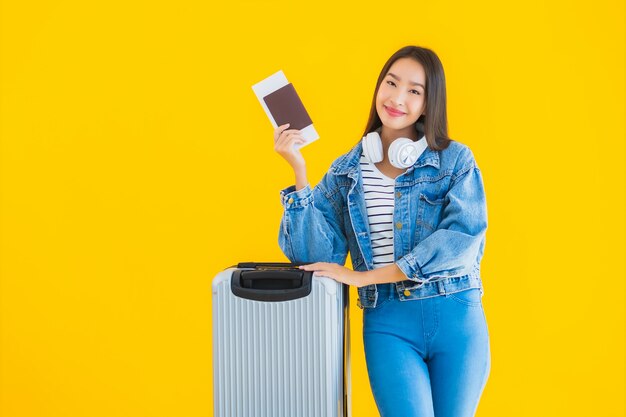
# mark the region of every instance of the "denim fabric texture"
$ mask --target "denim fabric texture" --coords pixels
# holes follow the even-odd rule
[[[376,308],[366,309],[363,314],[363,337],[367,368],[373,395],[381,417],[474,417],[491,369],[490,346],[486,320],[482,305],[482,295],[477,287],[453,293],[406,302],[399,301],[394,283],[379,285],[379,302]]]
[[[406,276],[406,280],[395,283],[393,287],[399,301],[416,300],[478,287],[482,296],[483,289],[480,273],[480,263],[484,250],[487,225],[487,211],[482,176],[469,147],[453,140],[445,150],[437,151],[427,148],[415,163],[395,179],[394,238],[394,261]],[[294,185],[281,190],[280,195],[284,209],[279,228],[278,242],[284,254],[293,262],[309,263],[322,261],[344,265],[349,252],[354,270],[363,271],[374,269],[370,235],[359,161],[363,149],[360,141],[348,152],[335,160],[326,174],[313,189],[308,185],[297,192]],[[379,295],[377,284],[358,288],[360,308],[373,308],[377,306]]]

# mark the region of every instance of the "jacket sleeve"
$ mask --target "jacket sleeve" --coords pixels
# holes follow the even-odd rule
[[[343,223],[342,209],[336,199],[338,190],[327,173],[313,190],[308,184],[303,188],[297,191],[293,185],[281,191],[281,200],[284,210],[280,225],[278,240],[280,248],[290,261],[295,263],[330,262],[345,265],[348,251],[348,245]]]
[[[453,176],[450,187],[445,197],[442,220],[436,230],[416,245],[413,250],[397,261],[397,265],[410,280],[421,282],[438,278],[460,276],[470,273],[481,256],[484,249],[485,236],[487,227],[487,213],[485,193],[481,173],[470,152],[462,167]]]

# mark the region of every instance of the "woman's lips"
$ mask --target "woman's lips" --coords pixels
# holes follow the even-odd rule
[[[397,111],[394,110],[386,106],[384,106],[385,109],[390,116],[395,117],[403,116],[405,113]]]

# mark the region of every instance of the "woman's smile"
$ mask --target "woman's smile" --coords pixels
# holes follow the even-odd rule
[[[395,117],[399,117],[404,115],[407,113],[401,112],[399,111],[387,106],[384,106],[385,109],[390,116]]]

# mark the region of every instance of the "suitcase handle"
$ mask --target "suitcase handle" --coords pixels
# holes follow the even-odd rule
[[[235,267],[240,268],[266,269],[297,269],[297,267],[301,265],[305,265],[305,263],[281,263],[277,262],[273,263],[246,262],[245,262],[241,262]]]
[[[278,287],[275,289],[287,289],[299,287],[302,285],[303,274],[299,271],[279,270],[262,270],[256,271],[242,271],[240,274],[241,283],[246,288],[261,288]]]
[[[308,296],[311,291],[312,279],[313,271],[304,271],[293,268],[293,264],[281,264],[282,268],[273,269],[260,269],[246,270],[236,269],[233,273],[231,280],[231,290],[235,296],[247,299],[259,301],[285,301],[292,300]],[[278,264],[263,264],[265,265],[278,266]]]

